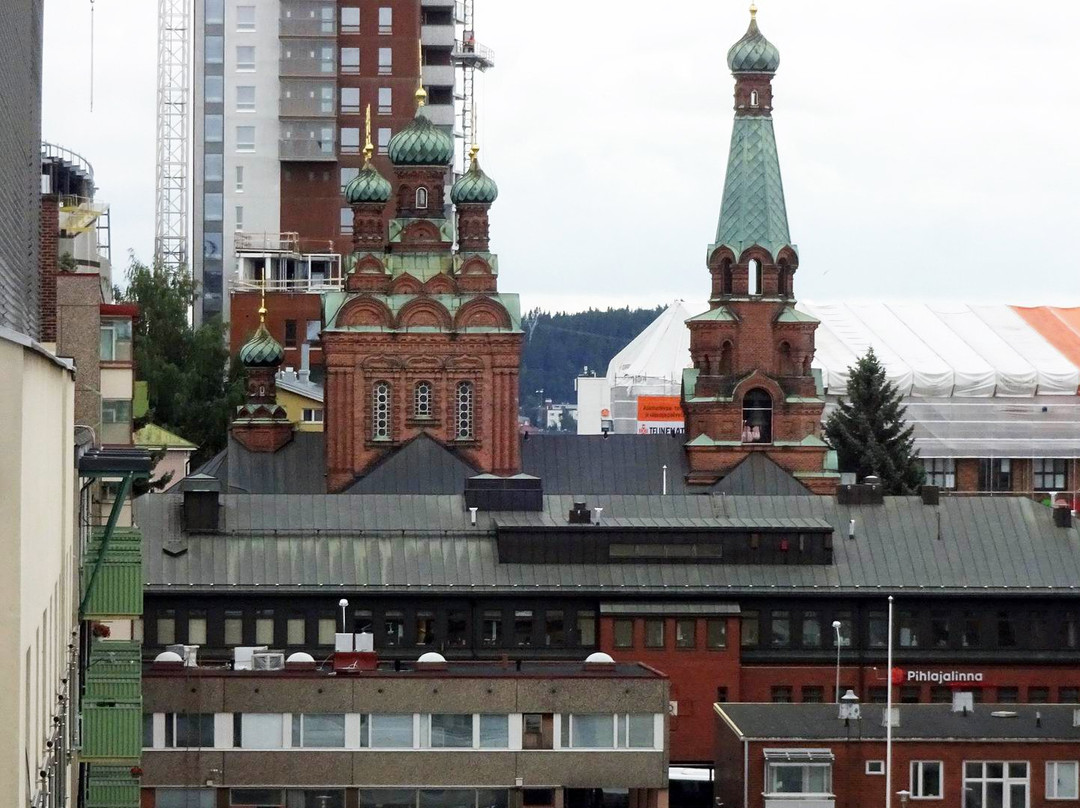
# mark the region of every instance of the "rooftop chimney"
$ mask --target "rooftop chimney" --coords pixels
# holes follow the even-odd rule
[[[939,505],[940,499],[940,490],[937,486],[931,485],[922,485],[919,490],[923,505],[934,506]]]
[[[572,508],[569,512],[567,521],[571,524],[591,524],[592,520],[592,514],[584,501],[575,501]]]
[[[1055,503],[1053,510],[1053,520],[1056,527],[1063,528],[1068,528],[1072,526],[1072,513],[1068,503]]]

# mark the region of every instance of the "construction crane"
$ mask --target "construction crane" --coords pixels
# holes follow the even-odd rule
[[[494,53],[476,41],[475,31],[474,0],[460,0],[458,6],[463,28],[462,37],[456,44],[452,52],[452,62],[462,70],[462,105],[460,115],[460,127],[462,134],[462,167],[467,168],[468,162],[465,155],[475,139],[475,70],[483,71],[494,66]]]
[[[155,261],[173,270],[188,269],[187,229],[188,195],[189,81],[189,38],[191,29],[190,0],[158,0],[158,61],[156,163]]]

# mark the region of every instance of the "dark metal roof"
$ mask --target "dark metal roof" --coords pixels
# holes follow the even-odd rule
[[[1031,741],[1080,740],[1080,727],[1072,725],[1075,705],[1043,704],[1029,705],[980,703],[967,715],[952,712],[952,704],[896,704],[900,716],[899,725],[892,728],[894,741],[920,740]],[[727,703],[715,705],[715,709],[740,739],[764,741],[816,741],[857,739],[884,740],[886,730],[882,723],[885,705],[861,704],[862,717],[847,727],[838,717],[838,706],[834,704]],[[1016,714],[1010,717],[997,717],[991,714],[1000,711]],[[1040,717],[1041,726],[1036,724],[1036,712]]]
[[[342,493],[349,494],[460,494],[464,489],[466,479],[476,474],[478,470],[424,432],[381,461],[365,475]]]
[[[663,489],[663,465],[668,467],[668,494],[691,493],[685,482],[687,467],[682,435],[623,435],[595,436],[563,435],[537,433],[522,442],[522,467],[525,472],[542,478],[545,493],[583,495],[599,493],[610,494],[661,494]]]
[[[324,434],[317,432],[298,432],[294,433],[292,440],[276,452],[251,452],[230,436],[226,461],[227,491],[256,494],[325,494],[325,469]]]
[[[604,507],[604,523],[624,519],[626,524],[661,525],[687,520],[719,526],[730,520],[822,519],[835,529],[833,565],[761,565],[690,563],[548,564],[498,563],[494,523],[564,524],[573,496],[544,496],[544,511],[530,513],[480,512],[473,527],[461,496],[381,495],[223,495],[222,534],[185,534],[181,528],[182,494],[148,494],[137,502],[137,519],[145,534],[145,579],[150,590],[231,591],[272,586],[278,591],[325,592],[345,588],[392,592],[429,591],[537,592],[573,589],[577,592],[721,597],[737,594],[805,593],[826,595],[924,591],[971,594],[1077,592],[1080,585],[1080,529],[1054,527],[1050,509],[1022,497],[947,497],[935,508],[914,497],[886,498],[883,505],[841,505],[829,497],[637,496],[591,496],[588,505]],[[855,539],[847,539],[850,519],[855,519]]]
[[[740,463],[711,489],[715,493],[721,493],[733,495],[773,495],[808,496],[812,493],[799,481],[765,454],[761,452],[753,452]]]

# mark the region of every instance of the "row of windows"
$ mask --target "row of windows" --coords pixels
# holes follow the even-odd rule
[[[1047,686],[1038,685],[1026,687],[1026,693],[1017,685],[992,686],[964,688],[971,692],[975,703],[991,702],[1001,704],[1051,704],[1052,689]],[[770,687],[770,702],[775,703],[793,703],[797,693],[802,703],[822,703],[835,700],[833,689],[815,685],[804,685],[797,689],[790,685],[781,684]],[[894,700],[902,704],[913,704],[922,703],[926,694],[922,685],[900,685],[894,692]],[[935,685],[928,688],[929,703],[952,703],[955,687],[947,685]],[[1072,686],[1057,687],[1057,703],[1080,704],[1080,687]],[[867,687],[867,701],[882,704],[887,702],[887,688],[883,685]],[[727,702],[727,688],[718,688],[718,701]],[[849,689],[857,693],[857,689],[843,683],[840,687],[840,693],[846,693]]]
[[[1059,491],[1069,487],[1068,461],[1059,458],[1033,458],[1032,463],[1032,491]],[[1011,459],[980,459],[978,491],[1013,491],[1013,468]],[[947,489],[957,488],[956,475],[956,461],[952,458],[924,458],[923,462],[926,475],[925,483]]]
[[[670,646],[673,638],[675,648],[689,650],[698,648],[701,642],[699,634],[699,621],[694,618],[647,618],[643,620],[636,620],[629,618],[618,618],[613,621],[613,643],[615,648],[632,648],[640,646],[649,649],[664,649]],[[727,648],[727,621],[722,618],[709,618],[704,620],[704,648],[718,650]],[[640,638],[634,636],[639,629],[641,633]]]
[[[371,436],[374,441],[392,439],[392,418],[393,412],[391,383],[384,381],[376,381],[372,388],[371,417]],[[474,438],[474,387],[471,382],[461,381],[455,387],[455,394],[452,429],[455,440],[470,440]],[[433,387],[430,382],[420,381],[413,386],[413,398],[412,417],[419,420],[428,420],[434,418],[433,397]]]
[[[348,803],[359,808],[508,808],[510,802],[508,789],[469,789],[463,788],[427,789],[362,788],[348,791],[357,794],[357,801]],[[246,787],[228,789],[228,805],[232,808],[346,808],[345,789],[332,787],[310,788],[256,788]],[[214,808],[218,805],[216,789],[157,788],[154,793],[155,808]],[[523,806],[554,805],[554,796],[549,789],[522,789]]]
[[[1050,650],[1076,649],[1080,640],[1080,621],[1075,613],[1047,609],[1027,610],[954,610],[942,609],[902,609],[895,611],[894,638],[897,646],[906,649],[976,649],[980,648]],[[854,635],[851,612],[841,611],[828,614],[820,610],[773,609],[765,612],[746,610],[742,612],[741,645],[748,648],[765,647],[779,649],[815,649],[858,646],[883,650],[888,644],[888,616],[886,611],[871,611],[866,616],[860,637]],[[838,630],[829,631],[830,617],[841,624]]]
[[[471,634],[476,645],[493,648],[512,647],[558,647],[569,646],[596,647],[596,615],[594,611],[553,609],[491,609],[480,610],[474,621],[465,610],[387,610],[376,613],[368,610],[355,610],[352,615],[352,631],[373,633],[376,647],[469,648]],[[157,611],[154,623],[156,645],[184,644],[217,647],[230,647],[254,645],[316,646],[333,647],[335,632],[340,630],[339,618],[331,615],[312,617],[301,613],[275,614],[274,609],[238,610],[226,609],[212,621],[206,609],[187,609],[184,620],[178,621],[176,609]],[[187,629],[178,631],[178,622]]]
[[[648,713],[589,714],[521,713],[510,714],[248,713],[149,713],[143,716],[143,747],[149,749],[195,748],[282,749],[478,749],[501,750],[564,749],[662,749],[664,715]]]

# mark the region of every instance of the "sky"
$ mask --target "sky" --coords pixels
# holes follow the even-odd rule
[[[796,296],[813,300],[939,300],[1080,306],[1080,265],[1070,236],[1080,228],[1080,77],[1072,54],[1080,24],[1080,2],[1053,0],[1033,4],[1010,0],[876,0],[759,0],[758,24],[782,55],[774,86],[774,118],[792,237],[800,251]],[[522,306],[573,310],[606,305],[654,305],[678,298],[703,303],[710,287],[704,256],[716,230],[731,128],[733,81],[726,65],[726,51],[747,29],[747,3],[737,0],[681,0],[677,2],[550,0],[540,3],[475,0],[477,39],[495,51],[496,66],[479,81],[478,112],[482,165],[501,187],[492,214],[492,245],[500,256],[500,286],[521,294]],[[123,266],[128,248],[145,261],[153,254],[156,4],[150,0],[94,0],[94,111],[90,111],[89,0],[46,0],[43,138],[82,153],[94,166],[100,198],[111,203],[114,265]]]

